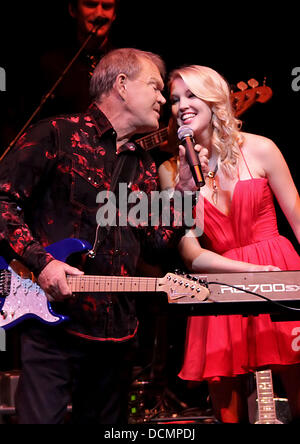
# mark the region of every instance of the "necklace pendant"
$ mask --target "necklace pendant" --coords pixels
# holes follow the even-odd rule
[[[215,206],[216,204],[217,206],[218,196],[218,188],[216,184],[215,177],[218,170],[218,164],[216,164],[216,166],[214,170],[213,171],[209,171],[207,175],[210,180],[209,179],[210,185],[209,185],[212,189],[212,200]]]
[[[216,204],[217,206],[218,198],[218,190],[216,189],[214,189],[212,193],[212,200],[215,206]]]

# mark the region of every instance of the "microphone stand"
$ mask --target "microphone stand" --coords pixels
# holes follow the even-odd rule
[[[9,145],[0,158],[0,163],[6,155],[31,123],[32,121],[40,111],[46,102],[53,93],[57,87],[61,82],[70,69],[74,63],[78,58],[93,36],[95,35],[99,28],[103,26],[108,20],[99,17],[94,20],[93,27],[88,36],[72,59],[63,71],[57,80],[48,92],[43,97],[40,103],[33,113]]]

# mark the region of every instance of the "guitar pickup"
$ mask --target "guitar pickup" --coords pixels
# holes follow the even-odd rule
[[[1,270],[0,273],[0,298],[5,298],[9,295],[10,291],[11,281],[11,274],[9,271],[5,270]]]

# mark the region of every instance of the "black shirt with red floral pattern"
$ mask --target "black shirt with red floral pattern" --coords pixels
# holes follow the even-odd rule
[[[42,120],[24,133],[16,145],[6,156],[0,164],[0,238],[1,254],[7,261],[15,256],[25,264],[37,276],[53,258],[44,248],[52,243],[68,238],[77,238],[88,241],[93,246],[97,226],[96,217],[99,207],[97,196],[100,191],[109,190],[113,170],[122,151],[134,151],[129,155],[137,156],[137,165],[130,190],[143,192],[148,196],[157,189],[157,176],[155,164],[150,156],[137,145],[125,144],[121,153],[116,154],[116,134],[111,124],[94,102],[85,113],[59,116]],[[55,303],[55,311],[69,315],[70,320],[65,323],[68,330],[85,338],[100,340],[122,341],[134,337],[138,325],[135,306],[135,295],[127,293],[85,293],[78,297]],[[104,232],[101,244],[94,259],[87,259],[83,270],[88,274],[98,275],[135,276],[138,258],[144,249],[151,248],[159,254],[160,249],[176,245],[183,232],[183,227],[149,226],[127,224],[123,226],[112,226],[108,233]]]

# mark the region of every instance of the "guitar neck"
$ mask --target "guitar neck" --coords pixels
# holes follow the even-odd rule
[[[164,142],[168,140],[168,129],[169,128],[165,127],[139,139],[135,142],[139,143],[144,150],[149,150],[156,146],[157,146]]]
[[[265,370],[261,371],[257,371],[256,374],[257,398],[258,398],[258,422],[261,424],[266,424],[275,423],[277,420],[276,415],[276,411],[274,397],[272,377],[272,373],[271,370]]]
[[[68,276],[67,280],[72,292],[76,293],[81,292],[153,292],[157,291],[158,280],[155,278],[142,277],[104,276],[89,276],[85,275],[83,276]]]

